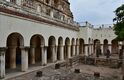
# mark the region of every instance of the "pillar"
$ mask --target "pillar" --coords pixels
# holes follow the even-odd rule
[[[88,56],[88,46],[85,46],[85,56]]]
[[[41,47],[42,57],[42,65],[46,65],[47,63],[47,47]]]
[[[75,45],[72,45],[72,55],[75,56],[75,51],[76,53],[75,49]]]
[[[10,67],[11,69],[15,69],[16,67],[16,47],[9,47],[8,50],[9,48],[10,60]]]
[[[58,46],[55,46],[55,61],[57,61],[57,56]]]
[[[71,58],[71,45],[67,45],[67,50],[68,58]]]
[[[89,55],[91,55],[91,49],[92,51],[91,47],[92,48],[91,44],[87,45],[89,46]]]
[[[30,50],[30,62],[31,64],[35,64],[35,47],[31,47]]]
[[[4,78],[5,76],[5,57],[6,49],[4,48],[0,48],[0,79]]]
[[[57,55],[55,50],[55,46],[51,46],[52,56],[52,62],[56,62],[57,58]]]
[[[76,45],[76,52],[78,56],[79,54],[79,45]]]
[[[93,54],[94,53],[93,50],[93,43],[91,46],[91,53]]]
[[[45,50],[44,55],[45,60],[44,58],[44,64],[47,64],[47,52],[48,48],[47,50],[48,47],[45,47],[44,52]]]
[[[60,53],[59,51],[60,55],[60,60],[63,61],[64,59],[64,46],[62,45],[59,46],[60,50],[59,48]]]
[[[103,55],[103,45],[101,45],[101,52]]]
[[[28,52],[29,48],[25,47],[27,48],[21,48],[21,70],[23,71],[27,71],[28,69]]]

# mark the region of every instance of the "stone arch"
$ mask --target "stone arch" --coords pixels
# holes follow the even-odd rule
[[[96,49],[98,48],[101,49],[100,39],[99,41],[99,39],[95,39],[94,42],[94,47],[93,45],[94,49],[94,53],[96,53]]]
[[[91,38],[88,39],[88,44],[92,43],[91,42]]]
[[[20,69],[21,71],[21,63],[22,65],[21,60],[22,60],[21,57],[22,52],[21,49],[22,48],[24,47],[24,39],[22,35],[20,33],[14,32],[15,33],[11,33],[8,37],[7,40],[7,44],[6,44],[8,48],[5,55],[5,59],[6,63],[5,62],[6,68],[7,69]]]
[[[50,36],[49,38],[48,45],[54,45],[55,47],[56,43],[56,40],[54,36]]]
[[[84,43],[84,39],[80,38],[79,41],[79,54],[83,54],[85,51]]]
[[[76,41],[76,45],[79,45],[79,39],[77,37]]]
[[[56,40],[54,36],[50,36],[48,40],[48,44],[47,57],[47,61],[50,62],[54,62],[56,59],[56,55],[57,57],[56,52]]]
[[[114,54],[118,54],[118,49],[119,49],[118,45],[118,41],[114,39],[114,40],[111,41],[112,46],[111,47],[111,53]]]
[[[45,42],[44,37],[42,35],[36,34],[32,36],[30,40],[30,51],[29,58],[30,64],[41,64],[42,60],[42,54],[43,54],[41,50],[41,47],[44,48]]]
[[[63,38],[61,37],[58,38],[58,43],[59,45],[63,45]]]
[[[75,39],[73,37],[71,43],[73,45],[75,45]]]
[[[63,48],[63,39],[64,38],[60,37],[58,39],[58,43],[57,56],[57,60],[60,60],[62,56],[63,52],[62,53],[61,48],[63,51],[62,46]]]
[[[69,48],[67,47],[70,47],[70,39],[68,37],[65,39],[65,43],[64,54],[64,59],[68,59],[69,57],[70,51],[69,53]]]
[[[108,46],[108,40],[106,39],[104,39],[103,44],[103,50],[104,56],[107,52]]]

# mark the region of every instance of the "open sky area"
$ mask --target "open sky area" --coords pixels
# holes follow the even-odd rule
[[[123,3],[124,5],[124,0],[69,0],[69,1],[71,5],[71,11],[72,11],[74,16],[74,20],[77,22],[83,22],[87,21],[92,24],[94,25],[107,24],[111,24],[113,23],[113,19],[115,16],[114,12],[116,8],[122,5]]]

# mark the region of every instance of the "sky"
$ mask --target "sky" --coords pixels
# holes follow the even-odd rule
[[[116,8],[122,5],[122,2],[124,5],[124,0],[69,0],[71,8],[72,13],[73,11],[74,19],[75,21],[80,23],[83,22],[87,21],[92,24],[95,25],[107,24],[111,24],[113,23],[113,19],[115,16],[114,12]]]

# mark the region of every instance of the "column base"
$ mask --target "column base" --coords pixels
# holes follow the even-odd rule
[[[42,66],[46,66],[48,64],[42,64]]]

